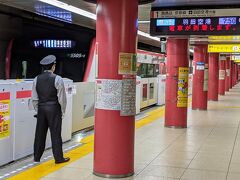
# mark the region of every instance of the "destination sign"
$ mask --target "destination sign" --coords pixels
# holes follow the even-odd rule
[[[152,19],[151,24],[151,35],[236,35],[240,34],[240,16],[238,17],[234,16],[236,17],[213,17],[185,18],[164,18]]]
[[[50,48],[63,49],[67,49],[74,48],[76,43],[74,42],[76,41],[68,40],[62,40],[48,39],[44,39],[42,40],[34,40],[33,43],[32,43],[35,48]]]
[[[150,32],[151,36],[155,36],[188,35],[240,35],[240,16],[238,16],[240,9],[236,8],[237,9],[208,9],[196,10],[198,9],[192,10],[174,10],[168,11],[164,10],[158,11],[153,11],[151,17]]]
[[[166,10],[152,11],[152,15],[151,18],[173,18],[190,17],[219,17],[223,16],[227,17],[231,16],[235,16],[240,13],[240,8],[232,8],[228,9],[194,9],[176,10]]]

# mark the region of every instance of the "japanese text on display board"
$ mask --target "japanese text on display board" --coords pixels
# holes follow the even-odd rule
[[[151,35],[238,35],[240,32],[240,16],[238,16],[239,8],[238,11],[235,7],[235,9],[213,9],[191,10],[185,10],[163,11],[153,11],[151,21]]]
[[[209,44],[208,47],[208,52],[211,53],[233,53],[240,52],[240,44]]]

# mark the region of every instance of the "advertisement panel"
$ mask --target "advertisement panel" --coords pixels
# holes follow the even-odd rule
[[[187,107],[188,103],[188,73],[189,69],[185,67],[179,67],[178,78],[178,83],[177,100],[177,107]]]
[[[10,136],[10,93],[0,93],[0,139],[5,138]]]
[[[137,55],[132,53],[120,53],[119,56],[119,64],[118,73],[124,75],[136,75],[136,69]]]

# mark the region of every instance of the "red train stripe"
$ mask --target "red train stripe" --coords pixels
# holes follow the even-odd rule
[[[0,93],[0,100],[9,100],[10,98],[10,92],[2,92],[4,93]]]
[[[91,71],[91,67],[93,63],[94,53],[95,47],[97,47],[96,42],[96,38],[94,38],[91,43],[91,45],[88,59],[87,63],[87,67],[85,72],[83,81],[86,82],[88,81],[89,76],[91,72],[89,71]],[[96,48],[96,55],[98,52],[97,53],[98,49]]]
[[[30,98],[32,95],[32,91],[30,90],[26,90],[28,91],[17,91],[16,97],[17,99]]]

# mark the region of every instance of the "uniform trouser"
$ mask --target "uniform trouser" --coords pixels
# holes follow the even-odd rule
[[[61,134],[62,122],[62,117],[61,108],[59,104],[55,105],[39,105],[38,109],[37,122],[35,137],[34,146],[34,159],[36,160],[40,160],[41,156],[42,156],[45,149],[45,145],[48,128],[50,129],[50,130],[52,145],[53,154],[56,161],[60,161],[63,159],[62,142]]]

